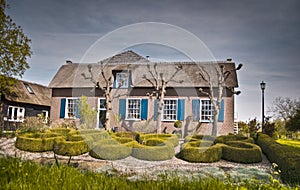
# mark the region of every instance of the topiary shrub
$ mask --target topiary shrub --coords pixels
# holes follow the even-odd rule
[[[183,144],[180,152],[177,156],[182,159],[191,162],[198,162],[196,163],[203,162],[207,163],[219,161],[221,159],[222,153],[222,145],[218,144],[211,146],[214,143],[211,141],[205,141],[197,140],[199,141],[194,141],[188,142]]]
[[[188,135],[190,136],[186,136],[184,140],[185,144],[186,142],[195,141],[201,140],[214,141],[215,139],[215,137],[207,135]]]
[[[261,162],[262,160],[262,153],[260,147],[254,144],[245,142],[237,141],[228,141],[230,142],[226,142],[226,144],[222,146],[222,159],[235,162],[242,163],[246,163],[246,164],[250,163],[254,163]]]
[[[63,137],[58,135],[59,134],[43,134],[37,133],[33,134],[31,133],[29,134],[19,135],[16,140],[15,145],[15,147],[21,150],[32,152],[42,152],[49,151],[53,150],[54,141],[57,139],[63,139]]]
[[[144,142],[147,144],[151,145],[156,144],[160,144],[157,146],[150,146],[138,144],[133,144],[134,146],[132,152],[132,156],[138,159],[152,161],[158,161],[167,160],[173,158],[175,154],[174,147],[171,143],[159,139],[153,140],[155,139],[151,139],[147,141]]]
[[[179,144],[178,140],[178,136],[174,134],[142,134],[144,135],[139,135],[139,143],[142,144],[143,144],[143,142],[150,138],[159,138],[170,143],[175,147]]]
[[[124,145],[113,139],[104,139],[106,140],[101,140],[97,142],[97,143],[89,153],[89,155],[93,157],[94,158],[106,160],[116,160],[123,159],[131,155],[132,151],[132,148],[129,146]]]
[[[215,142],[216,143],[224,143],[230,141],[241,141],[250,143],[254,143],[254,142],[253,138],[249,138],[241,135],[223,135],[225,136],[220,136],[216,137]]]
[[[122,144],[127,143],[133,141],[133,139],[132,138],[120,137],[113,137],[113,139],[114,139],[120,143]]]
[[[90,151],[89,145],[87,144],[92,143],[85,140],[73,141],[67,141],[64,139],[56,139],[54,143],[53,150],[55,154],[66,156],[76,156],[81,155]]]
[[[49,130],[53,133],[57,133],[62,135],[66,137],[67,135],[68,137],[68,133],[72,130],[68,128],[53,128]]]
[[[300,184],[300,156],[296,154],[292,151],[288,149],[284,146],[278,143],[272,139],[272,138],[265,134],[259,133],[257,137],[257,139],[256,143],[261,147],[263,152],[264,152],[271,163],[276,163],[281,171],[281,178],[285,183],[294,184]]]

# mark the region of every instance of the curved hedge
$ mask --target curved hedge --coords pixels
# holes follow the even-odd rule
[[[198,140],[199,141],[194,141],[188,142],[183,144],[180,153],[179,152],[178,157],[184,160],[191,162],[206,162],[210,163],[211,162],[215,162],[220,160],[222,155],[222,145],[218,144],[211,146],[213,143],[212,141]]]
[[[170,143],[175,147],[179,144],[178,137],[177,135],[173,134],[144,134],[139,136],[139,143],[143,144],[147,139],[152,138],[158,138]]]
[[[292,184],[300,184],[300,156],[296,154],[292,151],[286,148],[285,146],[278,143],[272,139],[272,138],[265,134],[259,133],[257,137],[257,144],[261,147],[263,152],[264,152],[271,163],[276,163],[279,167],[282,173],[281,174],[281,178],[284,182]]]
[[[254,142],[253,138],[249,138],[241,135],[223,135],[225,136],[220,136],[216,137],[215,142],[216,143],[225,143],[231,141],[241,141],[250,143],[254,143]]]
[[[154,140],[154,138],[149,138],[148,142],[148,144],[146,140],[146,144],[152,145],[153,144],[160,144],[157,146],[149,146],[140,144],[132,143],[133,147],[134,145],[132,152],[132,156],[138,159],[152,161],[158,161],[167,160],[173,158],[175,154],[174,146],[169,142],[167,142],[161,139],[158,139]]]
[[[122,144],[113,139],[108,139],[104,140],[101,140],[97,142],[97,143],[88,154],[94,158],[106,160],[116,160],[125,158],[131,155],[132,151],[132,148],[128,146]]]
[[[21,150],[32,152],[42,152],[49,151],[53,150],[54,141],[57,139],[63,139],[63,137],[58,134],[47,133],[41,134],[43,133],[34,133],[36,134],[28,133],[30,134],[19,135],[16,140],[15,145],[15,147]]]
[[[202,140],[211,141],[215,141],[215,137],[208,135],[188,135],[190,136],[186,136],[184,139],[185,144],[186,142],[195,141]]]
[[[66,128],[53,128],[49,130],[53,133],[57,133],[60,134],[64,136],[67,136],[71,130],[72,129]]]
[[[91,142],[85,141],[87,140],[71,141],[67,141],[64,139],[56,139],[54,142],[53,150],[55,154],[66,156],[76,156],[81,155],[85,153],[89,152],[90,149],[88,145]]]
[[[239,163],[254,163],[261,162],[262,160],[262,153],[260,147],[254,144],[249,143],[240,141],[228,141],[230,142],[226,142],[226,144],[222,146],[222,159]]]

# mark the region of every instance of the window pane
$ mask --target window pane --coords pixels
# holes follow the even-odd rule
[[[141,105],[141,100],[139,99],[127,99],[127,119],[140,119]]]
[[[213,118],[213,107],[210,100],[201,100],[201,121],[206,122],[210,122]]]
[[[119,88],[127,88],[128,86],[128,74],[126,73],[116,73],[116,87]]]
[[[164,100],[163,113],[163,120],[176,120],[177,112],[176,113],[177,105],[177,100]]]

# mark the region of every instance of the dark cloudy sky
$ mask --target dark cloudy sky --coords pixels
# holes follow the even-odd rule
[[[160,22],[177,26],[197,36],[209,49],[217,60],[225,60],[230,57],[237,63],[243,63],[244,67],[238,73],[241,93],[236,99],[236,110],[240,120],[257,117],[261,120],[261,92],[259,84],[263,79],[267,84],[266,95],[266,107],[271,106],[274,99],[279,96],[296,98],[300,97],[300,85],[299,81],[300,63],[300,0],[210,0],[206,1],[202,0],[164,0],[154,1],[139,0],[135,1],[91,0],[82,1],[78,0],[8,0],[10,7],[8,13],[32,40],[33,57],[29,60],[31,68],[25,74],[23,79],[47,85],[61,65],[68,59],[74,62],[79,62],[93,43],[110,32],[127,25],[143,22]],[[143,56],[149,55],[154,60],[174,60],[174,56],[170,56],[170,51],[164,49],[157,51],[152,47],[131,47]]]

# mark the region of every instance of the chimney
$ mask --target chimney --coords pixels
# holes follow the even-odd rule
[[[231,62],[232,60],[232,58],[227,58],[227,62]]]
[[[71,60],[66,60],[66,64],[68,65],[73,63],[72,62]]]

